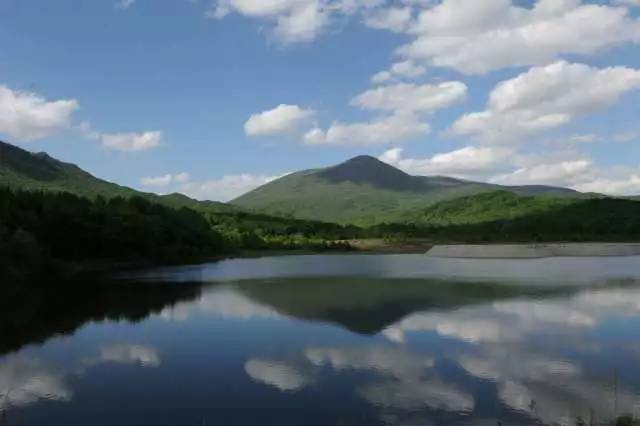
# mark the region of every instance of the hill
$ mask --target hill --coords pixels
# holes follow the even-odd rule
[[[397,222],[431,226],[441,226],[471,224],[496,221],[504,221],[559,210],[584,200],[576,198],[547,196],[522,196],[502,190],[484,193],[441,202],[423,209],[408,212]]]
[[[171,207],[205,208],[210,211],[230,212],[239,210],[225,203],[211,202],[200,202],[180,194],[173,194],[161,196],[155,194],[142,192],[97,178],[73,164],[60,161],[43,152],[33,153],[7,143],[0,141],[0,186],[21,190],[55,192],[67,192],[93,199],[98,196],[106,198],[139,196],[152,201]]]
[[[410,175],[373,157],[360,155],[334,167],[301,171],[283,177],[256,189],[232,201],[234,205],[279,216],[330,221],[338,223],[366,226],[384,222],[392,222],[401,218],[404,212],[435,204],[442,201],[503,189],[516,194],[529,195],[553,195],[565,197],[577,197],[582,195],[570,189],[542,186],[503,187],[496,185],[438,176],[430,177]]]
[[[563,198],[548,196],[522,196],[505,191],[496,191],[442,202],[432,206],[407,213],[395,224],[389,224],[378,227],[378,232],[385,231],[391,235],[404,233],[406,235],[428,237],[436,241],[482,242],[581,241],[640,241],[640,202],[632,200],[605,197],[591,198]]]

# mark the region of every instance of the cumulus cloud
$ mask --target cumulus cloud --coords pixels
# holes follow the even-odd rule
[[[416,22],[408,31],[416,38],[399,49],[399,53],[407,58],[426,62],[432,66],[452,68],[467,74],[480,74],[505,67],[539,65],[553,61],[564,55],[573,54],[589,55],[623,43],[640,41],[640,22],[629,15],[627,8],[607,5],[584,4],[579,0],[539,0],[530,8],[516,6],[509,0],[445,0],[421,11]]]
[[[352,100],[351,104],[360,108],[379,111],[428,113],[452,106],[466,99],[467,87],[464,83],[452,81],[433,85],[429,84],[419,85],[404,83],[380,87],[363,92]]]
[[[417,158],[403,157],[403,148],[395,148],[385,151],[378,159],[399,168],[410,174],[417,175],[441,175],[469,179],[488,179],[500,172],[512,169],[513,150],[500,147],[479,147],[467,146],[450,152],[437,154],[431,157]]]
[[[591,161],[586,159],[577,159],[550,163],[544,163],[518,169],[510,173],[499,175],[491,179],[492,182],[508,185],[554,185],[571,187],[577,185],[593,174],[593,165]]]
[[[640,167],[636,172],[626,177],[617,178],[610,178],[603,176],[575,185],[576,189],[583,192],[589,192],[614,195],[640,195]]]
[[[19,140],[30,141],[47,137],[70,126],[71,115],[79,108],[77,100],[73,99],[50,101],[35,93],[15,91],[4,85],[0,85],[0,132],[5,133]]]
[[[275,0],[271,1],[257,0],[219,0],[214,8],[207,12],[207,16],[214,19],[221,19],[233,12],[249,17],[269,21],[273,27],[273,32],[277,39],[284,43],[312,42],[329,23],[331,12],[326,6],[325,2],[320,0]]]
[[[365,25],[375,29],[382,29],[400,33],[407,29],[412,18],[412,9],[409,7],[389,7],[377,9],[369,13],[365,18]]]
[[[185,172],[175,174],[166,174],[161,176],[153,177],[145,177],[141,179],[141,183],[146,186],[155,187],[166,187],[174,183],[187,183],[190,179],[190,175]]]
[[[362,16],[365,24],[370,27],[398,32],[407,30],[412,16],[412,10],[410,6],[425,2],[421,0],[401,0],[397,6],[389,7],[384,0],[225,0],[217,0],[214,5],[205,15],[212,19],[222,19],[231,13],[235,13],[267,23],[271,29],[270,33],[274,36],[277,41],[284,44],[305,43],[313,41],[334,25],[338,18],[358,14]]]
[[[424,66],[416,64],[414,61],[408,60],[407,61],[397,62],[393,64],[388,70],[382,71],[373,75],[371,79],[373,83],[377,83],[377,84],[400,79],[413,79],[422,76],[426,73],[426,69]]]
[[[611,67],[600,69],[586,65],[561,61],[544,67],[535,67],[512,79],[501,82],[491,92],[486,110],[467,114],[463,116],[454,123],[451,130],[453,134],[474,136],[484,141],[493,142],[512,142],[533,134],[561,126],[570,122],[576,117],[606,108],[613,104],[626,92],[640,88],[640,70],[623,67]]]
[[[367,122],[343,123],[336,120],[326,131],[316,127],[307,132],[304,136],[304,142],[309,145],[382,145],[400,142],[429,134],[431,130],[430,124],[423,122],[416,114],[411,113],[407,114],[394,114],[387,117],[377,118]]]
[[[431,126],[423,120],[421,116],[453,105],[463,100],[466,96],[467,88],[462,82],[445,82],[440,84],[432,85],[428,84],[418,85],[403,83],[375,88],[361,93],[351,101],[352,105],[364,109],[372,110],[387,114],[365,122],[346,123],[338,121],[333,122],[329,128],[325,130],[317,127],[310,130],[305,134],[303,139],[306,144],[313,145],[381,145],[401,142],[429,134],[431,130]]]
[[[163,135],[163,131],[146,131],[148,132],[138,133],[133,132],[127,133],[106,133],[100,134],[100,138],[104,147],[112,150],[132,152],[133,151],[143,151],[153,149],[161,145]]]
[[[279,178],[284,175],[276,176],[257,175],[245,173],[234,175],[225,175],[219,179],[203,181],[191,181],[179,187],[179,191],[191,197],[202,200],[228,201],[267,183]]]
[[[257,114],[253,114],[244,125],[245,133],[250,136],[262,136],[286,134],[294,134],[306,125],[308,125],[315,113],[313,110],[302,108],[296,105],[291,105],[281,104],[275,108]]]

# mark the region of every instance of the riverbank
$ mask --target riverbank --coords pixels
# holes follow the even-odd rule
[[[373,254],[377,253],[384,254],[406,254],[425,253],[433,247],[433,243],[431,240],[418,238],[412,239],[396,240],[392,240],[380,238],[368,238],[366,239],[360,239],[344,240],[340,242],[347,244],[351,249],[357,253],[369,253]]]
[[[495,259],[530,259],[556,257],[605,257],[640,256],[640,243],[546,243],[542,244],[496,244],[474,245],[461,244],[451,245],[436,245],[428,251],[427,255],[433,257],[456,258]]]

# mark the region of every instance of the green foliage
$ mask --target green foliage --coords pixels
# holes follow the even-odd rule
[[[573,198],[560,198],[544,196],[521,196],[505,191],[495,191],[493,192],[446,201],[424,209],[407,213],[401,222],[424,225],[434,225],[441,226],[478,223],[502,220],[509,220],[524,216],[557,210],[573,204],[580,200]]]
[[[376,228],[378,232],[394,233],[403,232],[413,236],[428,237],[435,241],[480,242],[509,241],[519,242],[542,241],[635,241],[640,240],[640,202],[626,199],[604,198],[578,199],[543,197],[524,197],[504,192],[497,192],[490,194],[483,194],[442,203],[406,216],[404,223],[383,225]]]
[[[151,202],[140,197],[106,199],[100,196],[93,200],[68,193],[57,193],[14,191],[0,188],[0,221],[5,236],[2,240],[5,246],[2,250],[20,263],[33,262],[43,254],[52,258],[68,261],[105,258],[125,260],[138,259],[149,259],[162,261],[203,256],[223,252],[224,240],[221,234],[212,229],[201,215],[187,208],[175,209]]]

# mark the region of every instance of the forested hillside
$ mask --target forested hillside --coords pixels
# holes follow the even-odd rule
[[[126,264],[141,262],[185,262],[208,259],[214,256],[228,255],[247,250],[270,249],[312,249],[317,250],[340,247],[328,242],[352,237],[349,229],[336,225],[317,222],[293,221],[243,213],[203,213],[186,207],[172,208],[137,196],[106,198],[99,196],[91,199],[64,192],[15,191],[7,188],[0,188],[0,271],[6,275],[18,275],[34,271],[44,271],[58,268],[64,263],[87,268],[87,261],[120,262]]]
[[[492,193],[460,198],[408,213],[400,223],[375,227],[379,233],[398,234],[427,237],[437,241],[478,242],[512,241],[517,242],[540,241],[640,241],[640,201],[604,197],[583,199],[573,198],[560,198],[544,196],[536,197],[520,196],[502,191]]]

